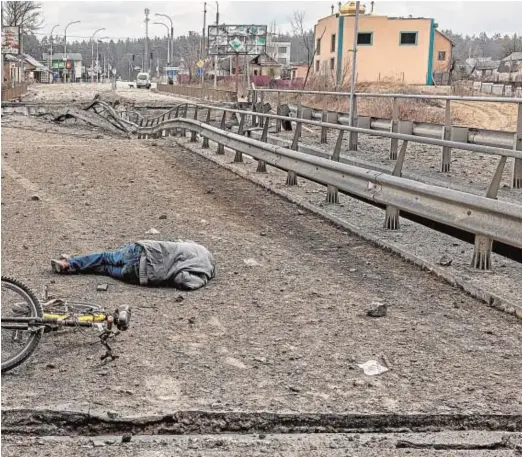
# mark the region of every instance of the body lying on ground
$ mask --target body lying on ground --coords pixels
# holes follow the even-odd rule
[[[191,241],[173,241],[141,240],[127,245],[113,251],[104,251],[83,255],[73,256],[60,260],[51,260],[51,266],[56,273],[67,274],[86,273],[106,275],[129,283],[147,286],[168,286],[188,290],[198,289],[206,285],[208,281],[215,276],[215,261],[211,253],[203,246]]]

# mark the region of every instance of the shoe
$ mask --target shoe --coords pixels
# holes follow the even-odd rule
[[[64,273],[69,272],[69,265],[68,261],[64,260],[53,260],[55,259],[51,260],[51,266],[54,272],[59,273]]]

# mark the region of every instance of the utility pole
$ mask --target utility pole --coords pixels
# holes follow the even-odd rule
[[[357,47],[358,35],[359,11],[360,5],[360,1],[356,1],[356,7],[354,27],[353,57],[352,62],[351,82],[350,95],[349,125],[349,126],[353,127],[354,122],[355,96],[356,70]],[[350,131],[350,141],[353,135]],[[352,141],[348,142],[351,146]]]
[[[149,54],[148,51],[149,45],[148,40],[149,42],[148,31],[148,26],[150,10],[146,7],[144,11],[145,13],[145,47],[144,45],[145,51],[145,55],[143,60],[144,72],[147,71],[147,65],[146,63],[149,58]]]
[[[217,89],[217,83],[218,61],[218,57],[216,54],[214,57],[214,89]],[[219,26],[219,3],[220,2],[216,1],[216,26]]]
[[[202,40],[201,53],[201,57],[204,62],[205,58],[206,52],[205,53],[206,47],[205,39],[206,33],[206,15],[207,11],[206,7],[207,3],[205,2],[204,1],[204,5],[203,26]],[[204,71],[202,66],[201,71],[201,83],[203,86],[204,80]]]

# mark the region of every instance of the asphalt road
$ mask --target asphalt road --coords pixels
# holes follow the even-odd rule
[[[101,346],[91,344],[95,337],[72,331],[46,336],[34,356],[22,367],[2,377],[2,409],[69,410],[124,417],[167,414],[185,410],[354,414],[520,414],[522,403],[522,390],[520,348],[522,328],[518,319],[495,311],[393,255],[386,253],[178,146],[160,147],[157,142],[115,139],[78,127],[57,127],[26,119],[2,130],[2,273],[19,278],[39,293],[46,284],[53,296],[95,301],[112,308],[127,302],[134,308],[132,328],[114,344],[121,358],[109,363],[100,362]],[[150,237],[144,233],[154,226],[161,233],[153,237],[164,239],[188,238],[204,244],[217,256],[218,276],[204,289],[186,294],[183,301],[177,302],[178,290],[140,288],[93,276],[56,276],[50,272],[49,260],[61,253],[75,253],[116,247],[128,241]],[[388,363],[391,370],[379,376],[366,376],[358,365],[372,359]],[[367,317],[365,312],[374,301],[388,304],[388,316],[378,319]],[[109,283],[108,292],[95,291],[99,282]]]

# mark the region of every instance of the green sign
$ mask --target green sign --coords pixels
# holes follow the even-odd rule
[[[62,60],[56,60],[58,61],[53,61],[52,66],[53,68],[58,69],[64,69],[65,67],[65,62]]]
[[[234,52],[239,52],[243,50],[244,48],[243,43],[237,38],[235,38],[229,42],[230,45]]]

